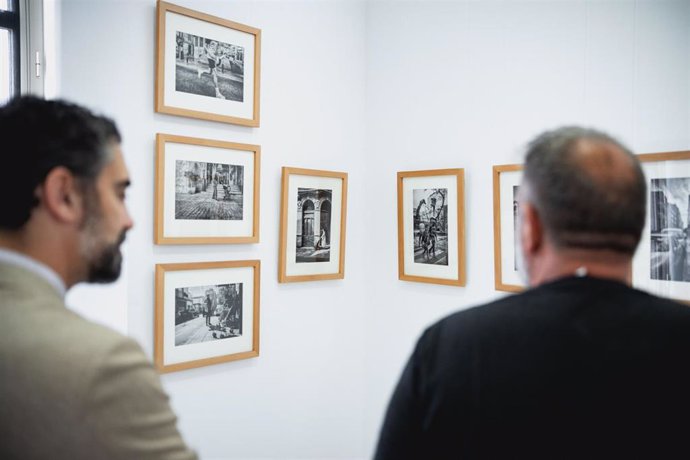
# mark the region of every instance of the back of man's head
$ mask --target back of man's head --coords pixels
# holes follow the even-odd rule
[[[524,171],[525,196],[537,210],[546,234],[558,249],[608,250],[629,255],[634,253],[643,230],[646,206],[646,188],[644,176],[637,158],[622,144],[606,134],[595,130],[576,127],[565,127],[541,134],[529,144]]]
[[[29,96],[17,98],[0,108],[0,137],[3,143],[6,176],[0,183],[0,195],[7,198],[0,214],[0,230],[18,230],[26,224],[38,202],[35,191],[52,169],[61,166],[66,168],[85,186],[90,185],[110,159],[112,152],[111,145],[122,140],[113,120],[96,115],[84,108],[64,101],[49,101]]]

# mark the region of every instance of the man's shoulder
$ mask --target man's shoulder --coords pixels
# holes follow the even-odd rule
[[[57,300],[45,305],[33,298],[20,305],[0,302],[0,307],[13,312],[2,319],[11,318],[12,324],[0,321],[0,360],[5,368],[12,370],[12,378],[0,382],[0,416],[17,430],[30,430],[37,442],[30,446],[24,446],[19,436],[10,436],[10,450],[25,453],[32,458],[50,458],[51,453],[64,452],[64,458],[81,458],[80,452],[89,452],[90,458],[143,458],[146,450],[146,458],[194,458],[180,437],[175,426],[176,420],[158,376],[146,355],[135,341],[109,328],[89,321],[68,309]]]
[[[141,350],[137,343],[129,337],[106,326],[91,321],[68,309],[65,318],[64,333],[67,335],[79,334],[80,340],[84,345],[89,344],[91,354],[108,354],[114,349],[123,347],[130,348],[134,347],[139,353]]]
[[[124,342],[132,342],[130,338],[110,328],[87,319],[62,304],[60,308],[53,308],[29,313],[36,328],[41,328],[51,332],[47,338],[52,341],[61,340],[71,340],[81,344],[91,353],[104,352]]]
[[[520,309],[521,306],[528,305],[530,301],[534,296],[533,292],[528,291],[522,293],[503,297],[483,304],[475,305],[459,311],[450,314],[442,318],[430,326],[430,330],[439,329],[448,329],[452,330],[459,329],[474,329],[481,323],[493,317],[497,317],[516,314],[516,308]]]
[[[644,317],[651,320],[666,321],[678,321],[684,325],[690,325],[690,308],[673,300],[661,297],[618,283],[604,280],[571,278],[540,286],[453,313],[436,322],[428,329],[432,334],[475,335],[487,330],[520,328],[522,324],[540,322],[557,322],[566,318],[570,318],[575,314],[582,315],[584,310],[597,311],[607,310],[607,314],[614,315]]]
[[[98,370],[111,356],[125,353],[143,361],[147,360],[138,344],[130,338],[105,326],[90,321],[70,310],[58,298],[35,298],[3,305],[3,320],[0,325],[0,343],[2,347],[0,354],[6,362],[10,362],[19,367],[27,366],[39,373],[45,378],[60,377],[72,382],[70,375],[79,375],[83,378]],[[74,379],[74,384],[79,385],[79,379]]]

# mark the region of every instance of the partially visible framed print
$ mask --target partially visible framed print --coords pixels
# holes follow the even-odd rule
[[[648,194],[646,220],[640,243],[633,261],[632,283],[634,287],[659,295],[685,302],[690,302],[690,151],[677,151],[660,153],[638,155],[645,175]]]
[[[259,101],[261,33],[259,29],[164,2],[158,1],[158,19],[155,104],[156,112],[255,127],[259,126]]]
[[[279,271],[278,279],[280,283],[288,282],[339,279],[344,278],[345,240],[347,198],[347,173],[287,167],[282,167],[282,194],[280,228]]]
[[[398,203],[398,260],[400,280],[459,286],[464,286],[466,278],[465,259],[464,186],[464,169],[442,169],[436,170],[398,172],[397,177]]]
[[[519,210],[517,197],[519,187],[522,177],[522,165],[512,164],[514,165],[498,165],[493,167],[493,192],[494,206],[493,210],[494,224],[494,261],[495,289],[500,291],[519,292],[525,289],[525,285],[520,276],[518,269],[518,252],[519,248],[518,233],[518,214]]]
[[[155,359],[156,368],[163,373],[176,371],[259,356],[260,260],[241,261],[165,264],[156,264]]]
[[[157,134],[156,184],[155,205],[155,232],[154,239],[156,244],[208,244],[255,243],[259,241],[259,212],[260,146],[163,134]]]

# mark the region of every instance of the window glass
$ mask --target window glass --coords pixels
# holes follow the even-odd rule
[[[9,0],[0,0],[0,11],[6,11],[10,10]]]
[[[2,105],[10,99],[12,90],[11,85],[11,70],[13,67],[10,52],[10,35],[8,29],[0,29],[0,105]],[[0,0],[0,5],[2,4],[2,0]]]

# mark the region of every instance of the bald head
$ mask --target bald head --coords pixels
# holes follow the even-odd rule
[[[637,158],[622,144],[602,132],[576,127],[566,127],[541,134],[529,144],[525,165],[523,186],[526,198],[536,209],[543,224],[545,232],[556,247],[596,250],[609,250],[632,255],[637,247],[644,224],[646,190],[644,176]]]

